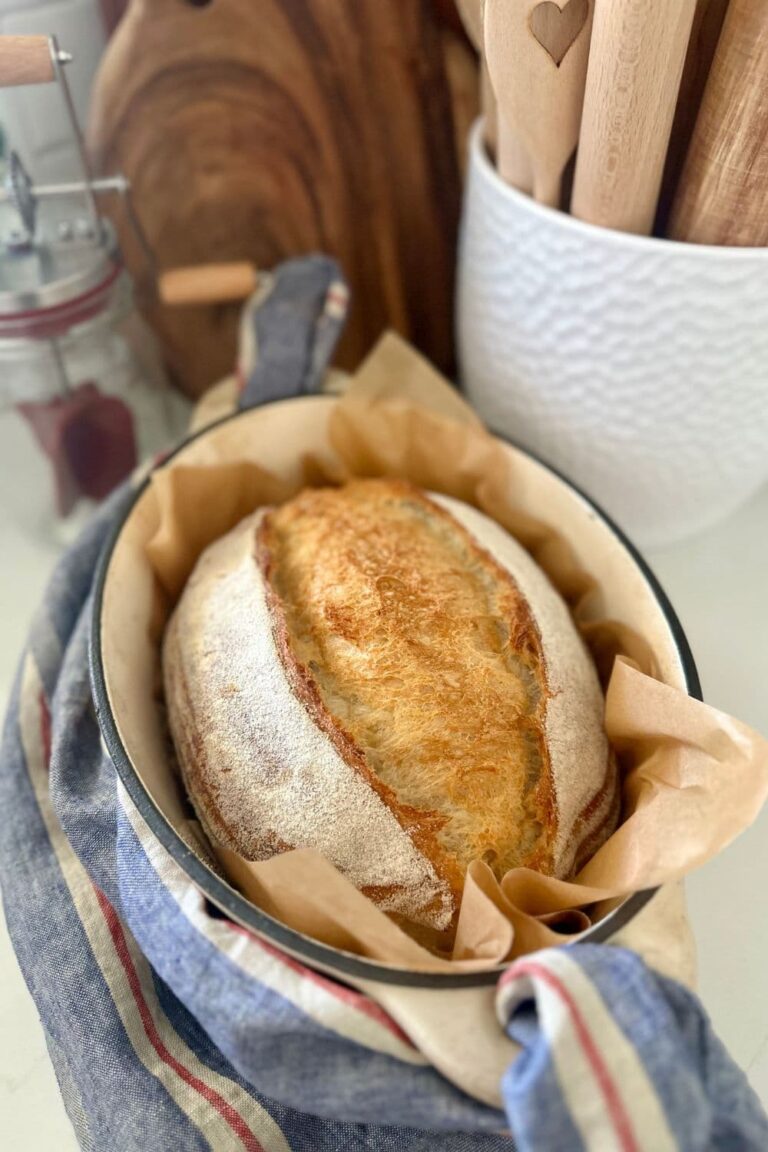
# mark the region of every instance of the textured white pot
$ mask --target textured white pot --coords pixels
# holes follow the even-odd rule
[[[581,486],[642,545],[661,545],[698,531],[730,512],[768,480],[768,249],[714,248],[638,237],[597,228],[541,206],[504,184],[487,159],[477,124],[470,137],[470,162],[460,250],[458,328],[461,382],[469,398],[489,426],[534,451]]]

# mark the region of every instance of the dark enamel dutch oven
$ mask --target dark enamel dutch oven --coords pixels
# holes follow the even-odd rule
[[[226,915],[296,958],[362,990],[383,1005],[442,1072],[469,1093],[497,1105],[499,1074],[516,1052],[502,1034],[493,1016],[493,988],[502,969],[476,974],[426,974],[394,968],[325,946],[287,927],[259,910],[204,864],[177,831],[185,814],[178,784],[167,768],[153,687],[156,680],[156,652],[148,636],[153,583],[141,548],[155,528],[146,480],[111,533],[99,563],[95,590],[91,644],[92,684],[102,735],[120,778],[143,820],[201,892]],[[641,556],[614,523],[570,482],[520,449],[502,441],[514,459],[517,503],[567,536],[584,568],[597,577],[605,594],[605,614],[638,630],[652,646],[663,680],[701,699],[699,680],[689,646],[668,599]],[[285,401],[236,414],[192,437],[158,467],[165,469],[247,458],[272,471],[290,472],[305,451],[328,455],[325,432],[336,399],[319,396]],[[580,938],[595,942],[639,937],[652,930],[656,907],[663,910],[665,892],[645,891],[618,902]]]

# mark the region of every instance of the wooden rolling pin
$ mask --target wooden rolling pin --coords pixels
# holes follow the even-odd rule
[[[768,212],[765,207],[768,184],[768,2],[764,0],[731,0],[673,207],[669,232],[672,238],[700,243],[741,246],[768,246]]]
[[[606,0],[596,3],[571,209],[573,215],[587,222],[622,231],[648,235],[652,229],[686,53],[696,8],[696,0]]]
[[[54,69],[49,38],[41,35],[32,35],[22,36],[9,35],[0,37],[0,87],[7,87],[51,82],[54,78]]]
[[[728,5],[728,0],[698,0],[674,119],[662,185],[655,229],[657,235],[665,235],[673,201],[688,151]]]

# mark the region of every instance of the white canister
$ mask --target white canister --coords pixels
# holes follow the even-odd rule
[[[597,228],[540,205],[505,184],[489,162],[478,123],[470,136],[470,161],[460,249],[458,311],[460,377],[467,396],[490,427],[533,451],[587,491],[643,546],[662,545],[701,530],[735,509],[768,479],[768,249],[708,247],[635,236]]]

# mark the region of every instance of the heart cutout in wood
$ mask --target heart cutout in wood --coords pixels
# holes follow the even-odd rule
[[[571,0],[562,8],[552,0],[547,0],[533,9],[530,18],[530,29],[536,39],[558,67],[583,30],[589,15],[589,0]]]

